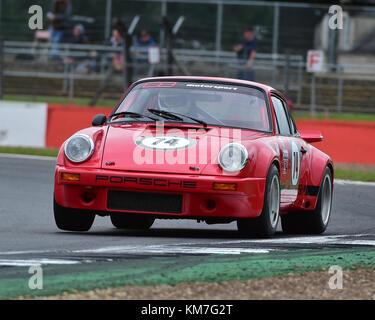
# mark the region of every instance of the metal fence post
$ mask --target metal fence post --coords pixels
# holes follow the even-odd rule
[[[275,3],[274,8],[273,30],[272,52],[275,54],[279,53],[278,52],[278,41],[279,21],[280,11],[280,7],[278,3]]]
[[[316,80],[315,73],[312,73],[311,78],[311,94],[310,98],[311,104],[310,108],[311,114],[312,117],[315,118],[316,110],[316,90],[315,86],[316,84]]]
[[[337,110],[340,114],[342,111],[342,105],[343,87],[343,69],[341,65],[337,65],[338,73],[338,89]]]
[[[73,62],[70,66],[69,86],[69,102],[72,106],[73,103],[74,95],[74,66]]]
[[[105,30],[104,37],[105,39],[109,39],[110,38],[111,26],[111,18],[112,4],[112,0],[106,0],[106,4],[105,19]]]
[[[290,74],[289,76],[290,68],[290,55],[288,54],[286,54],[284,64],[284,93],[286,97],[288,95],[289,87],[289,82]]]
[[[222,32],[223,13],[223,4],[221,1],[217,3],[217,12],[216,31],[216,45],[215,47],[217,55],[218,55],[220,50],[221,50]]]
[[[275,3],[274,7],[273,28],[273,35],[272,48],[273,58],[272,79],[272,86],[276,87],[276,67],[277,63],[276,62],[278,51],[278,39],[279,23],[280,7],[278,3]]]
[[[298,85],[297,98],[297,105],[301,105],[302,95],[303,84],[302,81],[302,74],[303,68],[302,70],[303,64],[303,63],[301,60],[298,65],[297,85]]]
[[[2,37],[2,0],[0,0],[0,37]]]
[[[167,2],[166,0],[162,0],[161,3],[161,18],[166,17],[167,15]],[[165,45],[165,32],[164,28],[161,28],[160,33],[160,39],[159,44],[160,42],[160,46],[162,49]]]
[[[3,42],[3,41],[0,37],[0,100],[4,99],[3,98],[3,58],[4,52],[3,47],[4,49]]]

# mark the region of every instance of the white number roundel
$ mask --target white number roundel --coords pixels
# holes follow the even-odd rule
[[[291,161],[291,182],[293,186],[295,186],[299,184],[300,171],[300,167],[301,157],[299,149],[297,145],[293,140],[291,144],[292,145],[291,156],[292,154]]]
[[[140,138],[136,142],[137,145],[144,148],[158,150],[172,150],[183,149],[188,148],[196,144],[196,141],[194,140],[179,136],[165,135],[160,135],[158,136],[152,136]]]

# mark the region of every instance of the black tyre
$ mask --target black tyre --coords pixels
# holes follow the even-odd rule
[[[237,220],[237,225],[239,232],[245,236],[254,237],[270,238],[276,231],[277,226],[279,218],[280,204],[280,181],[278,169],[275,165],[272,165],[269,170],[266,181],[266,188],[264,198],[264,202],[262,211],[259,217],[255,218],[246,218]]]
[[[281,216],[281,221],[283,232],[290,234],[322,234],[326,229],[330,220],[333,194],[333,184],[331,170],[327,167],[325,170],[318,196],[316,207],[313,211],[305,211],[291,212]]]
[[[146,215],[138,215],[122,213],[116,213],[110,215],[111,221],[114,227],[118,228],[119,229],[133,229],[146,230],[150,228],[154,222],[155,219]]]
[[[88,231],[91,227],[93,223],[95,218],[95,214],[88,212],[89,211],[63,207],[58,204],[54,198],[54,215],[56,224],[58,228],[62,230],[73,231]]]

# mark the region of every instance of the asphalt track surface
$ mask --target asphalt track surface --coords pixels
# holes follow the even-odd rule
[[[111,224],[109,217],[97,217],[91,230],[85,233],[64,232],[57,229],[54,222],[52,206],[54,170],[55,160],[45,159],[0,155],[0,266],[25,265],[42,262],[49,264],[73,263],[77,260],[90,259],[102,259],[128,257],[139,255],[178,254],[227,254],[265,252],[270,248],[277,249],[309,248],[355,246],[375,246],[375,184],[335,184],[333,211],[329,227],[323,236],[313,237],[309,236],[293,237],[283,235],[280,230],[272,240],[242,239],[237,233],[235,224],[208,225],[187,220],[157,220],[150,231],[137,231],[117,230]]]

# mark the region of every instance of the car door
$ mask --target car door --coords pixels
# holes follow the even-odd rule
[[[280,174],[281,196],[281,204],[289,204],[294,202],[297,198],[300,185],[301,169],[301,162],[302,158],[301,149],[302,146],[296,128],[287,108],[286,102],[280,97],[273,94],[272,99],[276,120],[276,132],[277,142],[279,146],[281,167]]]
[[[310,173],[310,165],[309,167],[310,159],[310,154],[311,146],[302,139],[301,138],[289,109],[286,102],[284,100],[285,107],[289,121],[292,134],[292,138],[295,146],[297,146],[294,151],[296,153],[294,157],[291,157],[295,160],[295,165],[292,164],[292,177],[292,184],[294,178],[294,183],[296,183],[298,178],[298,193],[300,194],[305,192],[307,187],[308,176]]]

